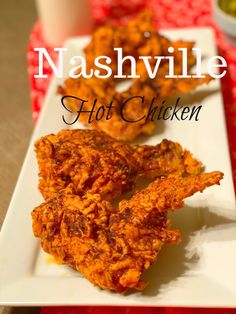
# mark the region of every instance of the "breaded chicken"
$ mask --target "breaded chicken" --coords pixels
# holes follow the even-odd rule
[[[84,105],[83,110],[91,111],[92,107],[96,113],[101,104],[109,105],[111,101],[115,104],[112,112],[112,116],[110,120],[103,118],[98,120],[94,119],[91,124],[87,121],[89,113],[80,114],[79,121],[94,129],[103,131],[115,139],[127,142],[133,140],[140,135],[151,135],[154,129],[155,123],[147,119],[140,119],[148,114],[150,101],[154,98],[159,99],[160,103],[166,98],[170,96],[179,96],[183,93],[187,93],[195,89],[200,85],[209,83],[212,79],[208,74],[205,78],[166,78],[169,72],[169,61],[166,59],[160,62],[156,77],[151,79],[147,71],[145,63],[138,57],[145,56],[149,56],[150,69],[153,73],[157,61],[154,57],[159,56],[167,57],[171,56],[175,59],[174,70],[174,75],[182,75],[182,52],[178,48],[187,48],[187,69],[190,70],[195,64],[195,57],[192,51],[195,42],[188,42],[181,40],[175,41],[171,41],[163,36],[157,31],[152,22],[152,14],[148,11],[143,11],[133,20],[129,21],[128,25],[124,26],[103,26],[99,28],[93,33],[91,41],[84,50],[88,70],[92,69],[99,70],[101,75],[105,74],[101,69],[97,69],[94,64],[94,58],[101,56],[109,56],[112,60],[110,66],[112,70],[112,76],[108,78],[99,78],[94,76],[88,79],[83,77],[76,78],[68,78],[63,85],[58,88],[58,93],[64,96],[73,96],[87,101]],[[133,78],[131,87],[124,92],[118,92],[116,86],[120,79],[115,78],[118,69],[117,56],[117,52],[113,49],[118,47],[122,48],[123,57],[130,56],[134,58],[136,62],[136,71],[139,78]],[[126,115],[137,122],[131,124],[124,120],[120,114],[122,104],[129,98],[137,95],[145,97],[145,103],[140,103],[139,100],[130,102],[126,107]],[[74,97],[68,97],[65,102],[67,107],[74,113],[78,111],[81,105]],[[130,75],[130,61],[123,62],[123,75]],[[168,50],[172,46],[174,50],[171,54]],[[95,99],[97,102],[93,108]]]
[[[134,195],[131,199],[121,201],[118,210],[115,210],[110,202],[102,199],[98,194],[87,194],[82,197],[71,194],[60,194],[55,198],[35,208],[32,213],[34,234],[41,239],[42,248],[47,252],[55,257],[58,261],[69,265],[83,274],[90,282],[102,288],[119,292],[123,292],[130,288],[143,290],[147,284],[141,277],[142,273],[155,261],[162,246],[166,242],[177,243],[180,239],[180,231],[170,229],[170,222],[166,215],[168,211],[183,207],[183,200],[197,192],[202,191],[207,187],[219,183],[223,176],[221,172],[216,171],[195,176],[182,177],[181,175],[174,175],[158,179],[152,183],[145,189]]]
[[[174,173],[187,174],[199,174],[202,170],[202,163],[193,157],[189,151],[183,149],[180,144],[165,140],[155,146],[133,146],[115,141],[104,133],[99,131],[78,129],[76,130],[62,130],[56,135],[50,134],[39,139],[35,144],[35,148],[37,156],[39,168],[39,189],[46,200],[56,196],[58,192],[66,189],[68,193],[83,195],[86,193],[95,194],[100,194],[103,199],[113,200],[124,192],[131,191],[139,178],[152,179],[160,176]]]

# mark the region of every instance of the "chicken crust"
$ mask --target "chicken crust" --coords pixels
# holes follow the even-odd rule
[[[67,264],[79,271],[93,284],[102,288],[124,293],[129,288],[143,290],[148,283],[142,280],[141,275],[156,259],[163,244],[167,242],[175,243],[180,240],[179,230],[170,230],[170,222],[167,216],[168,210],[175,210],[183,206],[183,200],[197,192],[201,192],[207,187],[219,183],[223,176],[222,172],[216,171],[211,173],[185,177],[177,174],[157,179],[145,189],[135,194],[131,199],[121,201],[117,210],[113,208],[111,202],[102,199],[99,194],[88,194],[81,196],[70,194],[61,194],[36,208],[32,212],[34,234],[41,239],[41,244],[44,250],[55,257],[59,262]]]
[[[176,173],[193,175],[198,174],[202,171],[202,166],[201,162],[194,158],[190,152],[182,148],[180,144],[168,140],[164,140],[159,144],[155,146],[144,145],[144,146],[131,145],[118,142],[100,131],[79,129],[75,130],[62,130],[56,135],[52,134],[44,136],[34,143],[39,167],[39,189],[43,196],[47,200],[56,196],[58,192],[66,189],[68,193],[83,195],[86,193],[95,194],[100,194],[103,199],[112,200],[126,192],[131,191],[140,178],[149,179],[153,179],[165,175]]]

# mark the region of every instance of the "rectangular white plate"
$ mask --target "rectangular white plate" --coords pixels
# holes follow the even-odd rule
[[[143,292],[131,293],[125,296],[101,290],[95,287],[78,273],[64,266],[54,264],[50,260],[49,256],[42,252],[39,246],[39,240],[34,238],[31,227],[31,210],[43,201],[37,189],[38,179],[38,170],[33,145],[34,141],[41,136],[50,133],[54,133],[66,127],[62,120],[63,109],[60,100],[60,96],[56,95],[57,85],[63,81],[53,78],[41,115],[34,132],[24,164],[1,232],[0,243],[0,303],[11,305],[106,305],[163,306],[236,307],[236,218],[234,194],[225,123],[220,84],[217,80],[191,94],[186,101],[203,104],[203,108],[198,122],[188,121],[167,121],[164,126],[144,143],[155,144],[166,138],[179,142],[193,152],[206,166],[206,171],[221,170],[226,174],[221,186],[211,187],[202,194],[199,193],[186,201],[186,205],[184,209],[173,215],[174,226],[182,230],[183,240],[179,246],[165,245],[156,263],[148,271],[145,277],[150,278],[150,286]],[[173,39],[195,40],[197,46],[201,47],[206,58],[217,54],[211,29],[206,28],[198,29],[188,29],[170,30],[163,33]],[[77,38],[69,40],[66,46],[70,49],[65,58],[67,66],[69,56],[82,54],[82,48],[88,42],[89,38]],[[205,61],[203,67],[207,66]]]

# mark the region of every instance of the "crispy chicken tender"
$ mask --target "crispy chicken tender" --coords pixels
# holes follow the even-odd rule
[[[139,178],[151,179],[177,172],[181,174],[199,174],[202,170],[202,164],[192,156],[190,152],[184,149],[177,143],[166,140],[155,146],[133,146],[115,141],[104,133],[99,131],[78,129],[76,130],[62,130],[57,135],[51,134],[40,138],[35,144],[35,148],[39,166],[39,189],[46,200],[56,196],[58,192],[65,189],[69,192],[75,194],[82,195],[86,193],[95,194],[100,194],[102,198],[112,200],[119,196],[123,193],[132,190],[135,184]]]
[[[58,88],[58,93],[64,96],[71,95],[87,101],[83,106],[83,110],[90,111],[93,106],[97,98],[97,102],[93,109],[96,112],[100,104],[109,104],[112,100],[114,103],[114,108],[112,112],[112,116],[110,120],[102,119],[98,121],[94,120],[89,126],[94,129],[103,131],[115,139],[125,141],[131,141],[140,135],[152,135],[154,128],[154,122],[144,119],[137,121],[140,117],[146,116],[149,110],[149,105],[153,97],[161,100],[164,98],[190,92],[200,85],[209,83],[212,78],[208,75],[204,78],[199,79],[185,78],[171,79],[165,78],[169,70],[169,61],[166,59],[162,60],[159,66],[157,75],[154,79],[150,79],[145,65],[143,60],[139,59],[140,56],[151,56],[149,60],[151,69],[153,71],[157,61],[154,56],[173,56],[175,59],[175,67],[174,72],[177,75],[182,73],[182,52],[178,50],[179,47],[187,49],[187,65],[188,71],[195,63],[195,57],[192,52],[194,42],[187,42],[182,40],[174,41],[173,42],[158,33],[152,22],[152,15],[150,11],[145,11],[139,14],[137,18],[131,21],[125,26],[104,26],[96,30],[92,36],[91,41],[84,50],[88,70],[92,69],[100,71],[103,76],[103,71],[94,66],[94,58],[105,55],[110,57],[113,61],[110,65],[113,73],[113,77],[101,79],[94,76],[89,79],[81,77],[76,79],[72,78],[65,80],[64,85]],[[140,78],[134,78],[132,86],[126,91],[121,93],[117,92],[116,85],[121,80],[113,78],[117,73],[118,64],[114,61],[117,57],[117,53],[113,48],[122,47],[123,57],[132,56],[136,61],[136,71]],[[126,106],[126,114],[136,123],[128,123],[121,117],[120,112],[122,104],[129,98],[136,95],[145,96],[145,104],[141,104],[140,101],[133,101]],[[81,105],[76,99],[70,98],[66,98],[66,106],[73,112],[77,112]],[[130,62],[125,61],[123,64],[123,75],[130,75]],[[89,113],[84,113],[79,117],[79,121],[87,125]],[[168,48],[171,47],[175,48],[173,53],[169,53]]]
[[[92,283],[102,288],[119,292],[123,292],[130,288],[143,290],[147,284],[141,278],[142,273],[154,262],[162,246],[166,242],[177,243],[181,237],[179,231],[170,230],[170,222],[167,217],[168,210],[175,210],[184,206],[183,200],[197,192],[202,191],[207,187],[219,183],[223,176],[221,172],[216,171],[195,176],[182,177],[181,175],[174,175],[157,179],[146,188],[134,195],[131,199],[121,201],[118,210],[113,209],[112,204],[106,200],[102,200],[99,194],[94,195],[88,194],[81,197],[77,195],[61,195],[35,208],[32,213],[34,234],[41,239],[41,244],[43,249],[54,256],[58,261],[69,265],[82,273]]]

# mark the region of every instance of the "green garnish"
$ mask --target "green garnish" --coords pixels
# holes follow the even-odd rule
[[[226,13],[234,17],[236,17],[236,0],[219,0],[219,5],[222,10]]]

